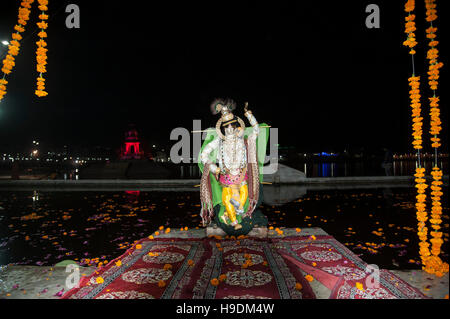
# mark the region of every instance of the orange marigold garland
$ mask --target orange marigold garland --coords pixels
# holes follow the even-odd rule
[[[18,23],[13,29],[17,32],[12,34],[12,41],[10,41],[8,48],[9,48],[8,52],[6,56],[3,61],[3,66],[2,68],[3,76],[0,80],[0,102],[6,94],[7,86],[8,82],[6,79],[6,75],[11,74],[12,70],[15,65],[15,56],[19,55],[20,47],[20,40],[22,40],[22,37],[20,33],[23,33],[31,12],[31,5],[35,0],[23,0],[19,8],[18,13]]]
[[[34,93],[39,97],[43,97],[49,94],[45,91],[45,79],[42,75],[47,72],[46,68],[47,62],[47,53],[48,49],[46,48],[47,44],[45,40],[44,40],[47,36],[46,30],[48,26],[48,23],[44,21],[48,20],[48,15],[44,13],[48,10],[48,0],[38,0],[39,4],[39,9],[41,10],[41,14],[38,17],[42,20],[39,22],[37,22],[37,26],[42,30],[38,34],[40,40],[36,43],[38,47],[36,51],[37,69],[39,73],[37,80],[37,89]]]
[[[412,76],[408,79],[409,85],[412,88],[409,90],[411,103],[413,124],[412,123],[413,133],[413,148],[417,150],[418,162],[418,166],[414,175],[417,190],[416,201],[416,214],[418,222],[418,234],[420,241],[419,245],[420,249],[419,251],[423,265],[426,261],[426,260],[431,254],[429,250],[429,244],[427,240],[428,230],[426,226],[426,222],[428,219],[426,208],[426,195],[425,191],[427,187],[425,176],[425,168],[421,168],[420,155],[420,149],[422,149],[422,124],[420,96],[420,76],[415,76],[414,59],[415,50],[413,49],[417,44],[414,31],[416,30],[414,19],[415,19],[415,15],[411,13],[415,10],[415,0],[408,0],[405,6],[405,11],[409,13],[406,18],[405,31],[408,35],[407,40],[402,44],[409,47],[412,60],[412,66],[413,72]]]
[[[409,15],[405,18],[406,22],[405,27],[405,31],[408,35],[407,40],[403,41],[403,45],[410,47],[410,54],[413,55],[417,52],[413,49],[417,44],[416,40],[414,31],[416,30],[415,23],[414,18],[415,20],[415,15],[410,13],[414,10],[415,4],[415,0],[408,0],[406,4],[405,5],[405,11],[409,13]]]
[[[428,217],[426,209],[426,192],[427,186],[425,176],[425,168],[421,168],[420,153],[420,149],[422,149],[422,123],[420,97],[420,76],[415,76],[414,59],[415,50],[413,49],[417,44],[414,32],[416,29],[414,20],[416,16],[413,13],[415,6],[415,0],[408,0],[405,6],[405,11],[409,13],[406,18],[405,31],[408,35],[407,39],[403,44],[409,47],[412,60],[413,74],[409,79],[411,104],[413,123],[413,147],[418,151],[418,166],[414,175],[417,189],[416,206],[418,225],[418,234],[420,241],[419,245],[420,249],[419,252],[421,257],[423,268],[426,272],[441,276],[449,270],[449,265],[445,263],[439,258],[440,250],[443,241],[440,229],[442,210],[440,198],[443,194],[441,190],[442,180],[442,172],[437,165],[437,149],[440,145],[440,140],[437,136],[441,130],[441,122],[439,117],[440,113],[438,105],[439,99],[435,94],[438,85],[439,71],[443,64],[437,62],[438,52],[437,47],[438,41],[435,40],[437,28],[433,27],[432,23],[437,17],[435,0],[425,0],[427,11],[427,19],[432,25],[426,30],[430,48],[427,53],[427,58],[429,62],[428,78],[430,87],[433,91],[433,97],[429,98],[430,102],[430,115],[431,123],[430,128],[432,147],[435,147],[435,164],[431,173],[433,180],[431,187],[432,203],[430,220]],[[428,235],[428,229],[425,222],[429,219],[430,221],[432,230],[430,233],[431,250],[427,239]]]
[[[426,31],[429,42],[429,48],[427,54],[427,58],[429,62],[428,79],[430,88],[433,92],[433,97],[429,97],[430,103],[430,130],[432,146],[435,150],[435,157],[434,166],[432,171],[433,181],[431,187],[431,195],[432,203],[430,223],[433,230],[429,234],[433,237],[430,239],[431,245],[431,254],[426,260],[424,270],[440,277],[450,270],[448,263],[444,263],[439,256],[441,252],[441,246],[443,242],[442,238],[443,234],[440,230],[442,211],[441,201],[440,199],[443,194],[441,187],[443,174],[437,163],[438,148],[441,146],[440,141],[439,134],[442,129],[441,125],[439,105],[439,97],[436,97],[436,91],[438,87],[439,69],[443,66],[443,62],[437,62],[438,54],[436,35],[437,28],[433,27],[433,23],[437,18],[437,13],[435,0],[425,0],[426,12],[426,20],[430,22],[430,26]]]

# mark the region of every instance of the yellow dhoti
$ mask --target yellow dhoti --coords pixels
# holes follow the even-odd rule
[[[236,210],[234,205],[230,201],[233,197],[240,205],[239,209],[243,209],[248,197],[248,187],[246,183],[240,186],[236,185],[231,187],[224,187],[222,191],[222,201],[226,209],[226,214],[228,218],[231,222],[231,225],[237,225],[236,214]]]

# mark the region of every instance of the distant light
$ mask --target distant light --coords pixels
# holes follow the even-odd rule
[[[9,44],[9,42],[5,40],[3,40],[2,43],[3,45],[8,46]]]

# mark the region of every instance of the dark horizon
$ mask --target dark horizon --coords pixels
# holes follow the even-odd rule
[[[386,146],[398,152],[413,153],[408,78],[411,74],[411,58],[404,46],[404,1],[384,1],[298,3],[286,2],[268,5],[251,2],[232,4],[163,4],[145,3],[128,7],[117,1],[50,1],[49,42],[47,84],[49,96],[39,99],[34,95],[35,79],[36,6],[32,12],[13,73],[8,76],[8,93],[0,104],[0,151],[25,147],[34,139],[53,147],[66,145],[92,147],[98,145],[114,148],[120,144],[129,123],[135,123],[140,135],[151,143],[174,144],[168,139],[172,128],[184,127],[192,131],[192,119],[202,119],[202,129],[213,126],[218,118],[210,113],[209,104],[216,97],[231,97],[239,104],[235,114],[242,116],[243,104],[246,100],[257,119],[279,129],[279,145],[284,146],[292,145],[310,152],[365,148],[378,149]],[[416,13],[418,46],[415,66],[421,76],[422,111],[424,115],[424,150],[431,153],[427,97],[431,95],[426,78],[426,48],[424,3],[416,2]],[[449,98],[444,89],[448,82],[448,48],[444,47],[449,32],[442,26],[447,14],[443,1],[439,1],[437,21],[440,59],[443,63],[437,94],[441,99],[442,140],[441,153],[448,153],[447,107]],[[9,39],[17,18],[18,1],[7,0],[0,11],[0,40]],[[70,3],[79,4],[81,11],[81,30],[66,29],[64,8]],[[365,7],[372,2],[380,6],[381,29],[367,29]],[[0,57],[6,48],[0,45]]]

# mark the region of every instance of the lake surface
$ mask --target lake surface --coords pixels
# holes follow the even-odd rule
[[[185,227],[194,228],[201,225],[198,190],[190,192],[153,191],[0,191],[0,264],[51,265],[65,259],[72,259],[87,265],[101,261],[108,261],[117,257],[136,241],[151,234],[160,226],[175,228]],[[310,190],[303,187],[265,186],[262,210],[269,220],[269,224],[275,227],[320,227],[344,244],[367,262],[376,264],[383,268],[394,269],[399,268],[419,269],[417,226],[415,211],[415,189],[411,187],[354,189]],[[443,258],[448,261],[449,208],[447,195],[448,187],[444,187],[442,227],[444,233]]]
[[[307,177],[340,177],[363,176],[386,176],[386,171],[381,165],[381,160],[349,161],[335,161],[329,160],[325,162],[315,161],[286,161],[280,160],[280,164],[284,164],[305,173]],[[413,160],[395,160],[389,175],[396,176],[413,176],[416,168],[416,162]],[[181,165],[175,169],[179,170],[179,178],[200,178],[201,174],[197,165],[193,164]],[[430,173],[435,162],[431,160],[424,160],[421,165],[426,168],[426,173]],[[448,174],[448,160],[439,160],[439,166],[442,170],[445,176]]]

